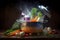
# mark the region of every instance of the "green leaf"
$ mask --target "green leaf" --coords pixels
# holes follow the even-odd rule
[[[15,30],[9,29],[5,31],[4,34],[7,35],[11,32]]]
[[[20,26],[20,23],[16,22],[12,25],[12,28],[10,29],[16,29],[20,28],[19,24]]]
[[[12,28],[7,30],[7,31],[4,32],[5,35],[7,35],[11,32],[20,28],[20,25],[19,27],[20,23],[16,22],[12,25]]]
[[[34,16],[35,16],[36,13],[38,9],[36,8],[32,8],[31,12],[33,17]]]
[[[38,14],[39,17],[42,17],[43,14],[39,11]]]

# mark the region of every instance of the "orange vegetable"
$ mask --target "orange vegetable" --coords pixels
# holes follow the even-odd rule
[[[38,16],[36,16],[36,17],[30,20],[30,22],[37,22]]]
[[[21,32],[19,31],[21,30],[16,30],[12,32],[10,32],[10,35],[17,35],[15,34]]]

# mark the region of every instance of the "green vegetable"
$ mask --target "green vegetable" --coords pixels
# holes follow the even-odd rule
[[[31,13],[33,18],[35,16],[38,9],[36,8],[32,8]]]
[[[42,14],[39,10],[38,15],[40,17],[42,17]]]
[[[9,29],[3,33],[6,35],[9,35],[10,31],[11,32],[15,30]]]
[[[41,11],[40,11],[36,8],[32,8],[31,12],[32,16],[33,17],[37,16],[42,17],[42,15],[43,15]]]
[[[15,22],[12,26],[11,30],[12,29],[19,29],[21,27],[19,25],[21,24],[17,22]]]
[[[5,35],[9,35],[9,33],[15,30],[20,29],[20,25],[19,27],[20,24],[17,22],[15,22],[12,27],[12,28],[7,30],[7,31],[4,32]]]

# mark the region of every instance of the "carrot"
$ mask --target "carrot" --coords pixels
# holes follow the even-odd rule
[[[38,16],[36,16],[36,17],[30,20],[30,22],[37,22]]]
[[[10,35],[17,35],[15,34],[21,32],[19,31],[21,30],[16,30],[12,32],[10,32]]]

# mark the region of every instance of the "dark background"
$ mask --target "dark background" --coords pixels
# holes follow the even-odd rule
[[[50,11],[51,17],[48,24],[46,25],[49,25],[51,27],[59,30],[60,28],[60,8],[59,1],[57,0],[0,0],[0,31],[3,31],[8,29],[11,28],[12,25],[15,21],[20,15],[21,14],[21,10],[18,10],[17,7],[19,7],[20,4],[23,5],[20,3],[24,1],[24,3],[28,2],[29,3],[36,4],[40,4],[46,6],[48,6]]]

